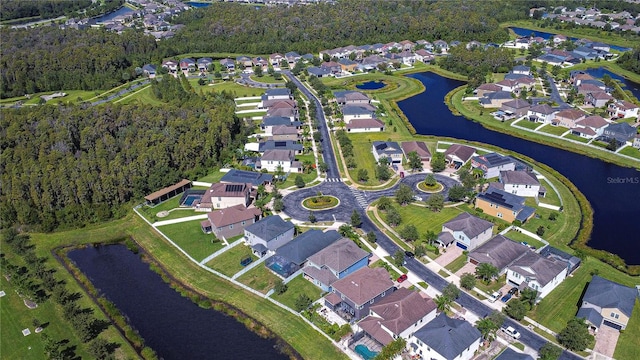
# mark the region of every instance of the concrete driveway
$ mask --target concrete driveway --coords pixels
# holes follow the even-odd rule
[[[596,343],[593,350],[598,353],[605,355],[609,357],[613,357],[617,342],[620,334],[619,331],[610,327],[605,325],[601,325],[596,335]]]
[[[453,261],[457,258],[462,255],[463,251],[462,249],[452,244],[452,245],[447,248],[445,252],[441,251],[441,255],[437,258],[436,258],[435,262],[444,267]]]

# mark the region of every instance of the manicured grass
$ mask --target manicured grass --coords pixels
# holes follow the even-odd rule
[[[552,205],[561,206],[560,198],[559,197],[555,190],[551,187],[547,181],[543,179],[539,179],[541,186],[544,186],[546,190],[546,193],[544,197],[539,197],[540,202]]]
[[[627,146],[627,147],[619,151],[619,154],[621,154],[633,157],[640,160],[640,149],[635,148],[630,146]]]
[[[570,129],[560,126],[555,126],[547,124],[539,130],[538,131],[545,133],[546,133],[559,136],[563,134]]]
[[[539,226],[543,226],[546,229],[544,233],[541,237],[545,238],[550,237],[558,230],[565,226],[564,222],[567,221],[565,212],[558,212],[558,211],[540,207],[537,207],[535,211],[539,218],[534,217],[530,219],[524,224],[521,227],[526,230],[536,233]],[[556,213],[557,217],[555,221],[548,220],[551,213]]]
[[[487,284],[482,281],[483,280],[478,280],[476,283],[476,287],[481,290],[488,294],[491,294],[496,291],[500,289],[506,282],[506,274],[498,278],[493,280],[491,283]]]
[[[619,359],[630,359],[637,358],[638,354],[638,349],[640,349],[640,331],[640,300],[636,299],[635,304],[635,308],[624,332],[621,333],[614,353],[614,358]]]
[[[428,231],[434,231],[437,235],[442,229],[442,224],[450,220],[462,212],[462,211],[454,207],[444,208],[439,212],[434,212],[427,208],[415,205],[400,206],[396,204],[393,205],[401,215],[402,219],[401,227],[407,224],[413,224],[417,228],[419,233],[422,235]]]
[[[211,260],[205,265],[224,274],[231,277],[244,268],[240,263],[244,258],[250,257],[254,262],[259,258],[254,255],[249,247],[243,244],[237,245]]]
[[[522,120],[513,125],[533,130],[540,126],[541,124],[539,123],[526,120]]]
[[[379,267],[384,268],[388,271],[390,275],[390,279],[394,281],[400,276],[400,274],[394,270],[385,262],[381,259],[377,260],[368,266],[372,268],[377,268]]]
[[[235,97],[249,97],[260,96],[265,93],[266,89],[248,87],[248,86],[241,85],[231,81],[223,81],[221,82],[217,82],[210,86],[199,87],[202,88],[207,88],[202,90],[205,91],[220,92],[224,91],[233,93]],[[196,79],[196,85],[194,88],[198,87]]]
[[[197,181],[211,183],[215,183],[220,181],[220,180],[226,173],[219,171],[219,169],[213,169],[209,174],[198,179]]]
[[[580,136],[570,133],[562,137],[576,141],[578,141],[585,144],[589,142],[589,139],[584,138]]]
[[[259,77],[255,75],[250,75],[251,80],[261,83],[274,84],[283,84],[284,82],[284,78],[279,79],[281,80],[276,80],[273,76],[267,75],[265,75],[261,77]]]
[[[542,247],[546,245],[542,242],[518,231],[512,230],[508,231],[505,236],[512,240],[513,240],[517,242],[525,242],[529,245],[533,246],[537,249],[538,249]]]
[[[202,212],[197,212],[191,208],[176,208],[178,209],[174,209],[165,217],[157,217],[158,222],[159,221],[168,220],[182,218],[197,215],[207,214]]]
[[[265,266],[261,264],[239,277],[237,280],[242,283],[252,288],[265,294],[275,286],[279,282],[283,280],[274,274]]]
[[[295,180],[297,176],[297,175],[301,175],[305,183],[305,184],[309,184],[314,181],[317,177],[317,174],[315,170],[311,171],[313,172],[307,173],[291,173],[283,183],[279,184],[280,189],[281,188],[287,188],[295,185]]]
[[[158,230],[162,232],[191,256],[199,262],[216,251],[222,248],[223,244],[212,234],[204,234],[201,229],[200,222],[203,220],[195,220],[158,227]]]
[[[467,262],[467,256],[463,254],[464,255],[461,255],[457,258],[452,261],[452,262],[444,267],[453,273],[454,273],[461,269]]]
[[[571,276],[566,278],[563,282],[539,303],[530,314],[532,318],[555,332],[561,331],[569,320],[574,317],[578,310],[580,299],[587,284],[591,279],[593,272],[597,272],[599,276],[624,285],[634,287],[638,282],[637,278],[624,274],[597,260],[590,257],[583,261],[580,267]]]
[[[339,201],[337,197],[327,195],[325,196],[319,196],[321,197],[316,196],[309,198],[303,200],[303,206],[309,209],[314,210],[323,210],[327,209],[332,208],[338,205]]]
[[[154,105],[161,105],[163,102],[155,97],[153,93],[151,85],[149,85],[142,89],[136,89],[136,91],[126,95],[120,100],[116,100],[120,104],[130,104],[134,103]]]
[[[438,273],[441,277],[446,278],[449,276],[451,276],[447,272],[441,269],[441,270],[438,271]]]
[[[424,181],[419,183],[418,184],[418,189],[429,193],[433,193],[441,191],[443,189],[443,185],[439,183],[435,183],[437,184],[433,186],[428,186]]]
[[[287,284],[288,290],[284,293],[280,295],[273,293],[272,298],[294,310],[296,309],[295,303],[299,296],[303,294],[307,295],[312,301],[315,301],[321,297],[323,293],[321,289],[309,281],[305,279],[302,275],[298,275]]]
[[[153,207],[150,207],[145,205],[138,209],[143,216],[152,223],[165,218],[159,218],[155,215],[162,211],[167,211],[179,207],[179,201],[182,195],[183,194],[179,194],[170,199],[163,202]]]

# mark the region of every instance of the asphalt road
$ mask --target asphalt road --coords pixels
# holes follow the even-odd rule
[[[313,212],[318,221],[335,221],[350,222],[350,216],[355,208],[360,214],[362,221],[361,228],[366,232],[373,232],[376,236],[376,241],[388,254],[393,254],[401,248],[378,229],[365,214],[366,205],[381,196],[392,196],[399,184],[390,189],[378,191],[364,191],[353,189],[341,182],[324,182],[317,186],[296,191],[284,197],[284,212],[292,218],[304,221],[308,220],[309,210],[304,209],[301,204],[303,199],[321,192],[326,195],[336,196],[340,201],[338,207],[328,210]],[[283,71],[310,100],[315,102],[317,111],[316,116],[322,137],[326,141],[322,141],[323,156],[328,168],[327,174],[329,179],[340,178],[334,153],[329,141],[328,130],[320,102],[301,82],[288,71]],[[408,258],[405,267],[431,286],[441,291],[448,283],[445,279],[428,269],[420,262],[414,258]],[[539,335],[507,317],[505,325],[514,327],[522,335],[518,341],[534,349],[538,350],[548,341]],[[488,315],[494,310],[462,290],[460,296],[456,301],[466,309],[481,317]],[[416,191],[415,185],[424,178],[424,173],[405,177],[401,182],[409,185]],[[454,179],[437,174],[437,179],[446,187],[445,191],[458,182]],[[575,354],[564,351],[559,359],[565,360],[582,359]],[[426,194],[418,194],[426,198]]]

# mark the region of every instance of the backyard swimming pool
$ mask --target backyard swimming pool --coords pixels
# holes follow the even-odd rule
[[[365,360],[370,360],[374,358],[379,353],[369,350],[369,348],[365,345],[360,344],[360,345],[355,346],[355,351]]]
[[[193,206],[194,203],[200,201],[202,197],[202,195],[194,194],[192,195],[187,195],[184,199],[181,205],[182,206],[190,207]]]

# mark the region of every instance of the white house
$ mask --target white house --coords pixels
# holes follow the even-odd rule
[[[351,133],[370,132],[379,132],[384,131],[384,123],[377,119],[353,119],[346,125],[347,131]]]
[[[448,246],[451,242],[455,242],[457,246],[465,250],[471,251],[485,242],[490,239],[492,235],[493,223],[492,223],[464,212],[442,225],[442,231],[438,237],[438,241],[444,246]],[[441,238],[454,239],[451,241],[442,241]],[[450,235],[444,235],[448,233]]]
[[[481,339],[481,333],[468,322],[464,320],[455,319],[447,317],[445,313],[441,312],[436,318],[418,330],[411,336],[407,342],[411,350],[411,354],[420,356],[420,359],[441,360],[467,360],[471,359],[479,348]]]
[[[375,160],[379,162],[381,158],[386,157],[389,161],[389,163],[401,163],[403,158],[403,153],[401,148],[397,142],[375,141],[372,144],[372,149]]]
[[[283,245],[293,240],[295,228],[293,224],[289,221],[285,221],[279,216],[268,216],[252,224],[245,227],[244,232],[245,243],[250,246],[255,254],[259,256],[263,256],[269,251],[273,252]]]
[[[507,268],[507,282],[515,286],[525,285],[538,292],[538,298],[542,299],[560,284],[567,277],[567,267],[565,264],[548,259],[534,252],[528,252]]]
[[[352,105],[345,105],[341,110],[343,115],[343,119],[346,124],[355,119],[370,119],[374,117],[374,111],[373,111],[362,106]]]
[[[503,191],[523,197],[536,197],[540,194],[541,186],[539,181],[533,172],[523,171],[508,170],[506,171],[500,171],[499,176],[499,181],[503,186]]]
[[[281,171],[285,173],[293,172],[295,173],[300,172],[301,163],[295,160],[295,155],[293,150],[270,149],[271,150],[266,150],[256,165],[257,170],[265,169],[270,172]]]
[[[639,111],[640,107],[639,106],[624,100],[619,100],[615,102],[608,105],[607,111],[612,118],[630,118],[639,116]]]
[[[546,104],[539,105],[533,106],[528,110],[527,114],[527,118],[529,121],[542,123],[546,124],[550,124],[555,118],[555,114],[557,111],[553,109],[550,105]]]

